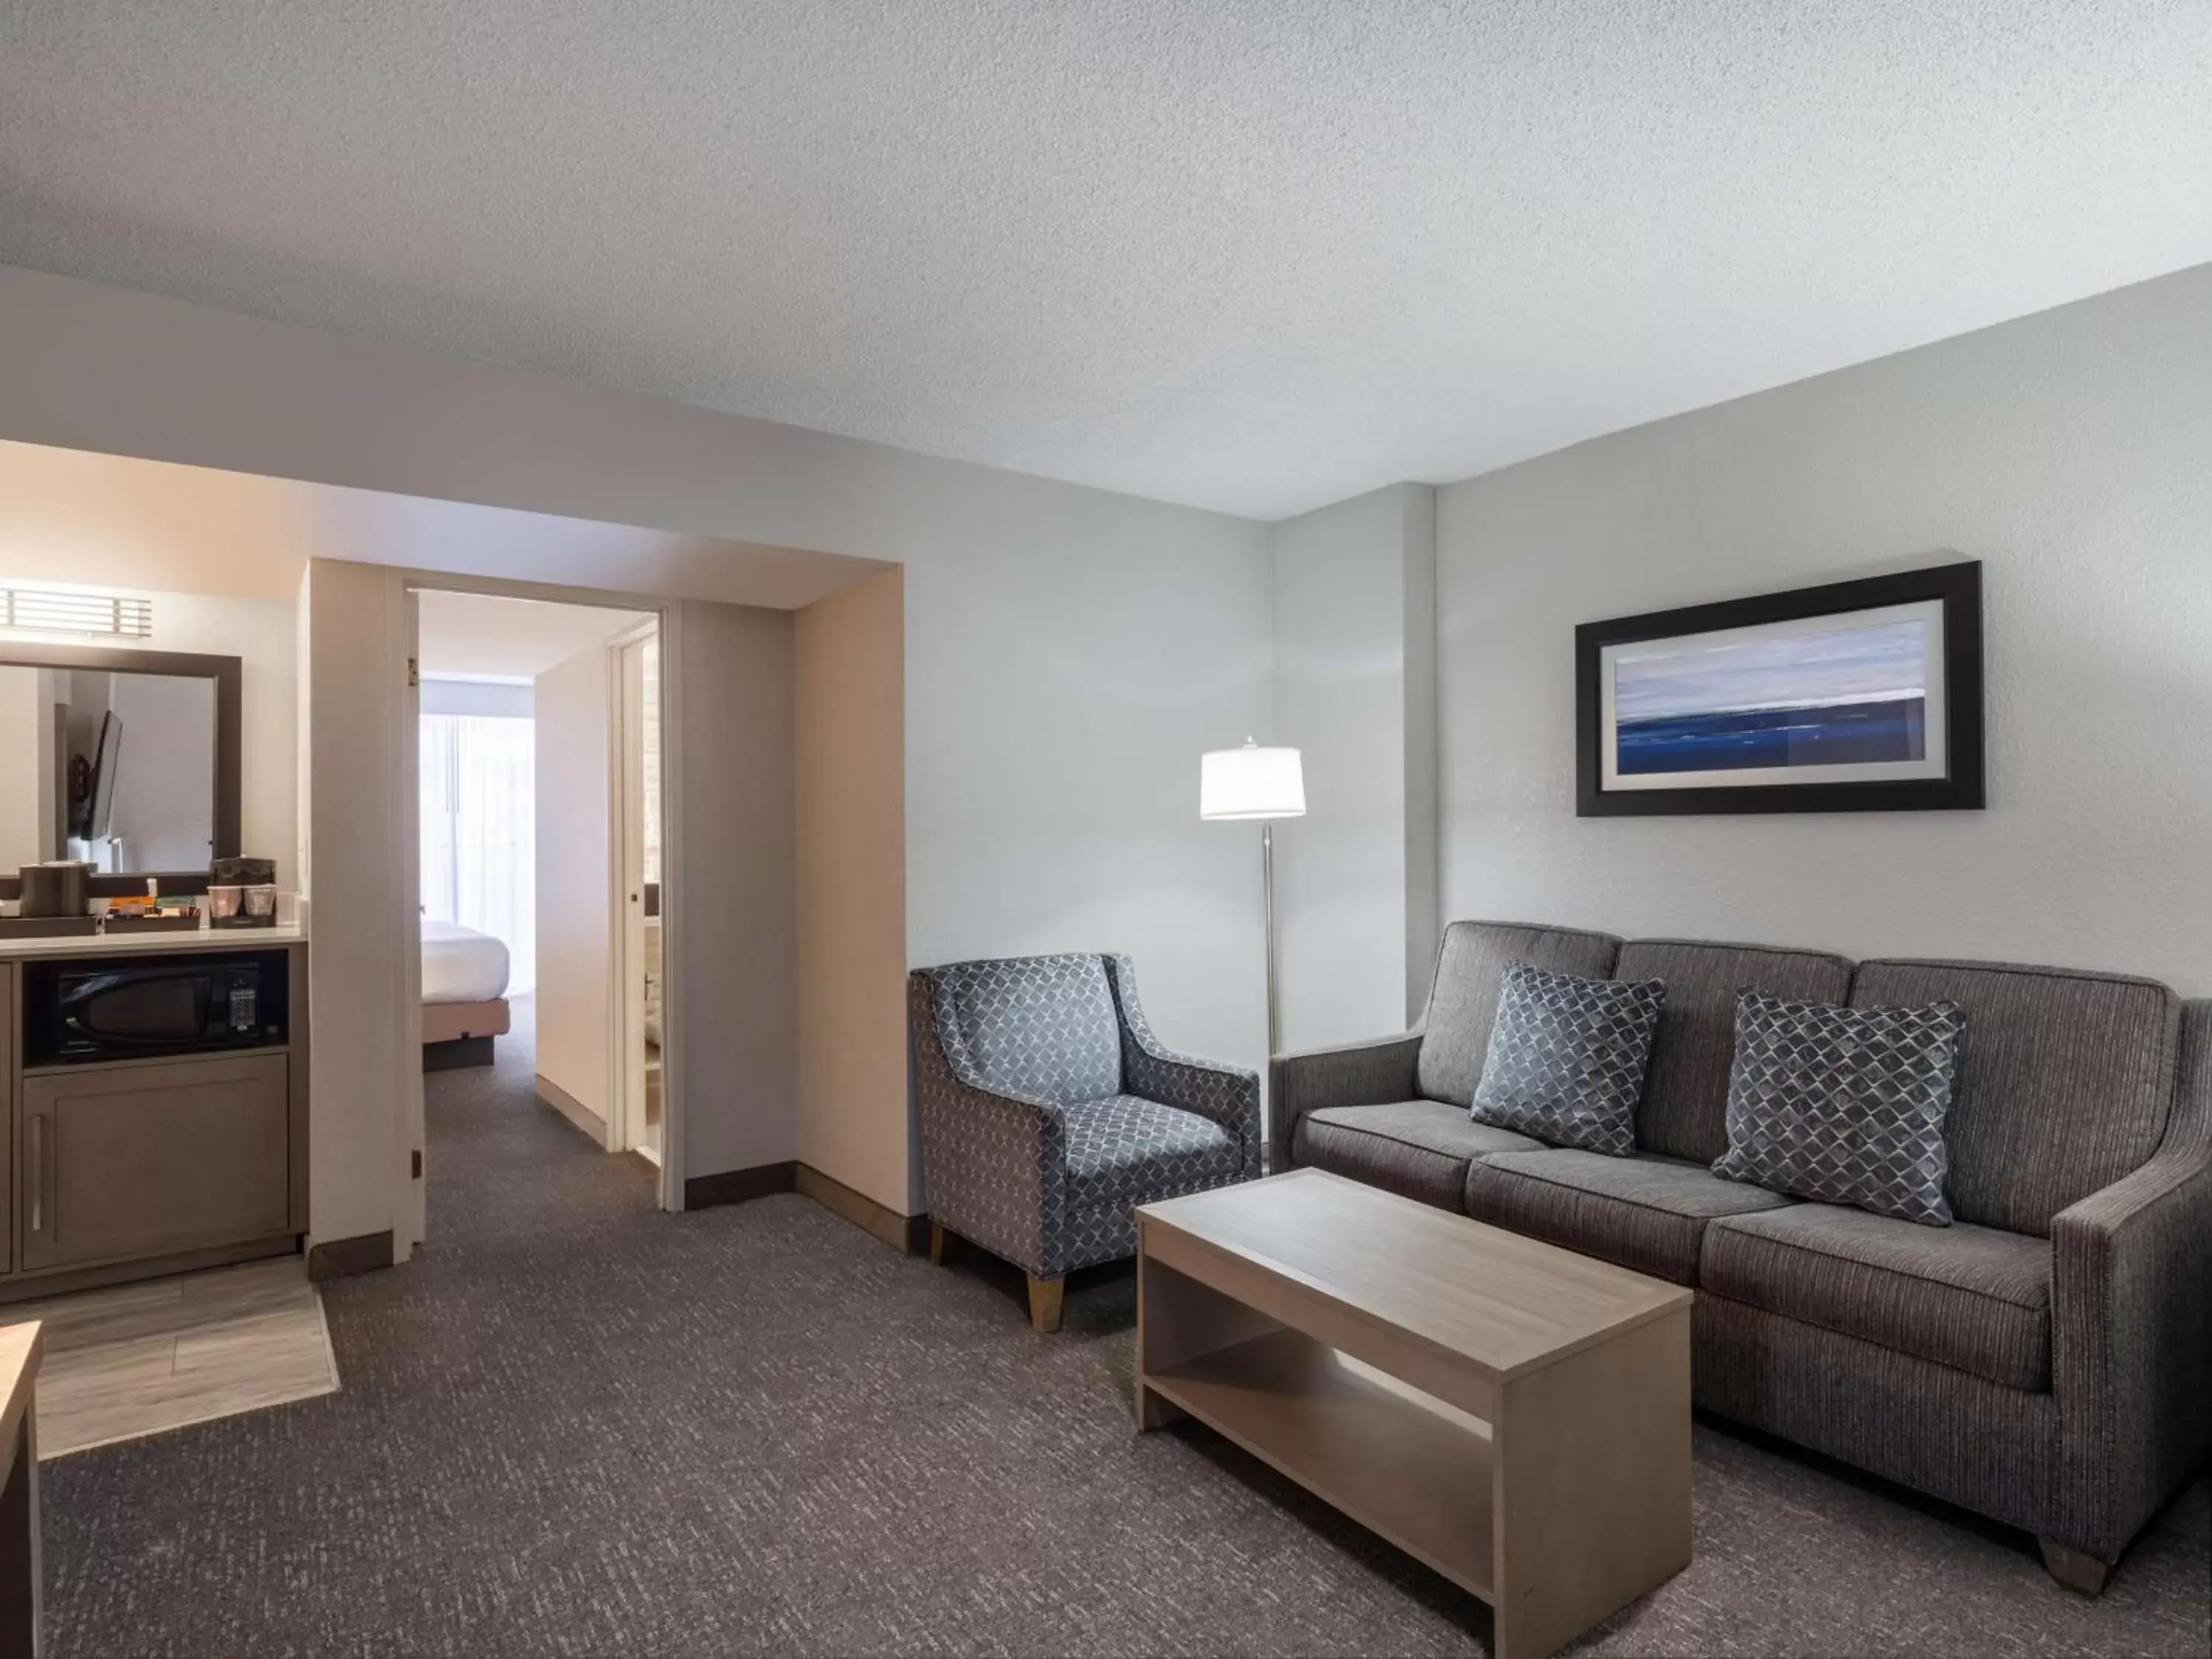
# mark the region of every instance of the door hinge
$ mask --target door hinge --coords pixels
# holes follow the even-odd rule
[[[411,1176],[415,1179],[422,1179],[423,1172],[423,1153],[419,1148],[411,1152]]]
[[[407,664],[407,684],[410,689],[419,689],[419,677],[418,659],[410,656]]]

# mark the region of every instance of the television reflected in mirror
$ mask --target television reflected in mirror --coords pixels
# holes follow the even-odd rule
[[[236,855],[239,823],[239,659],[169,653],[19,644],[0,639],[0,881],[14,877],[21,865],[64,859],[82,860],[104,874],[204,878],[210,858]]]

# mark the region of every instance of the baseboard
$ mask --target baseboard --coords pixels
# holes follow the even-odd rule
[[[927,1248],[927,1216],[906,1216],[802,1162],[796,1165],[795,1190],[894,1248],[908,1254],[920,1254]]]
[[[391,1267],[395,1261],[395,1241],[392,1231],[312,1244],[307,1254],[307,1271],[310,1280],[321,1280]]]
[[[289,1234],[235,1245],[207,1248],[157,1257],[58,1271],[35,1272],[0,1283],[0,1304],[67,1294],[212,1268],[300,1254],[300,1236]]]
[[[495,1063],[495,1040],[491,1036],[478,1036],[422,1044],[422,1069],[427,1073],[455,1069],[490,1066]]]
[[[769,1195],[795,1191],[797,1164],[793,1160],[688,1178],[684,1183],[684,1206],[687,1211],[738,1203]]]
[[[604,1149],[610,1144],[606,1120],[540,1073],[534,1077],[534,1087],[538,1098],[558,1112]]]

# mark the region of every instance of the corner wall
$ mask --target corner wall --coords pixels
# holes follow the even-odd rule
[[[671,1035],[683,1101],[678,1165],[688,1180],[797,1158],[797,921],[794,874],[793,628],[790,612],[688,600],[667,615],[663,651],[668,763],[664,796],[667,854],[681,873],[681,890],[663,920]]]
[[[1272,532],[1276,657],[1274,740],[1302,749],[1308,814],[1274,826],[1282,1043],[1291,1050],[1380,1036],[1405,1029],[1425,1006],[1437,939],[1434,605],[1435,491],[1424,484],[1395,485],[1274,525]]]
[[[400,1196],[407,1178],[406,1103],[421,1061],[401,1038],[411,981],[402,938],[408,852],[401,804],[412,798],[402,790],[405,593],[398,573],[380,567],[314,559],[303,579],[302,752],[313,757],[304,794],[303,889],[310,896],[310,1240],[320,1243],[397,1231],[401,1255],[410,1248]]]
[[[799,1159],[901,1216],[920,1210],[919,1162],[910,1156],[905,997],[906,946],[903,614],[902,574],[894,569],[795,613],[796,842]]]
[[[611,981],[618,959],[606,900],[614,873],[610,800],[614,714],[607,647],[601,644],[538,674],[534,685],[537,999],[537,1073],[606,1125],[611,1116],[613,1071],[608,1024]]]
[[[2198,995],[2212,991],[2212,882],[2204,878],[2212,771],[2203,726],[2212,694],[2212,267],[2201,269],[1595,441],[1443,489],[1438,520],[1445,913],[1830,948],[1846,953],[1985,957],[2141,972]],[[1984,561],[1990,804],[1987,811],[1583,819],[1574,817],[1574,624],[1961,558]]]

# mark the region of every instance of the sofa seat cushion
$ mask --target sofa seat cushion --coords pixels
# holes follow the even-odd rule
[[[1774,1212],[1717,1220],[1706,1234],[1700,1268],[1700,1286],[1716,1295],[1894,1349],[2014,1389],[2039,1393],[2051,1386],[2050,1309],[2051,1247],[2041,1238],[1961,1223],[1940,1230],[1842,1206],[1808,1203]]]
[[[1121,1095],[1065,1107],[1066,1200],[1071,1210],[1121,1209],[1235,1180],[1242,1170],[1243,1148],[1239,1140],[1211,1119],[1134,1096]]]
[[[1714,1218],[1784,1208],[1794,1200],[1752,1187],[1720,1179],[1703,1164],[1645,1153],[1620,1158],[1571,1149],[1547,1149],[1483,1158],[1467,1171],[1464,1206],[1474,1218],[1681,1285],[1697,1285],[1701,1235]]]
[[[1293,1159],[1456,1212],[1461,1207],[1466,1172],[1471,1159],[1497,1152],[1540,1150],[1542,1143],[1511,1131],[1474,1122],[1465,1108],[1425,1099],[1399,1103],[1318,1109],[1300,1117],[1293,1139]]]

